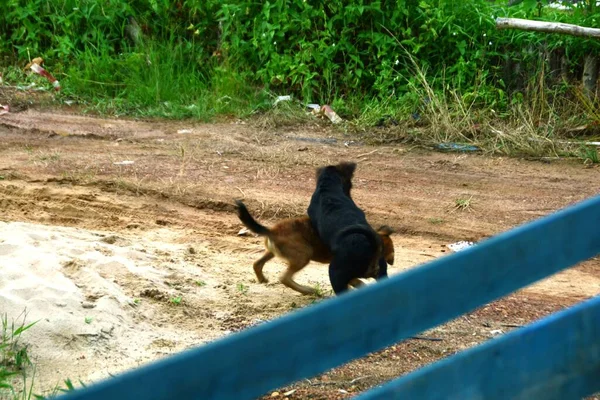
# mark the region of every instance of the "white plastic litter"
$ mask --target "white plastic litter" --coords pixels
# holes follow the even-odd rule
[[[474,245],[474,242],[460,241],[455,243],[449,244],[446,246],[454,252],[458,252],[466,249]]]
[[[291,96],[290,95],[286,95],[284,96],[278,96],[273,105],[275,106],[276,105],[280,102],[285,101],[289,101],[291,100]]]

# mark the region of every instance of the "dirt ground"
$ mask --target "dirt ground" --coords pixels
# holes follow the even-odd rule
[[[15,318],[27,307],[30,320],[41,319],[26,335],[33,361],[37,364],[37,390],[46,392],[65,379],[93,381],[271,319],[316,301],[282,286],[276,278],[283,269],[281,261],[270,261],[264,269],[271,282],[257,284],[251,265],[263,251],[261,238],[237,235],[242,227],[234,212],[233,199],[243,198],[252,213],[265,223],[304,213],[314,186],[314,167],[343,160],[359,161],[352,195],[374,226],[384,223],[395,228],[396,263],[389,272],[395,274],[450,253],[447,244],[463,240],[478,241],[599,193],[600,169],[573,162],[542,162],[476,154],[445,154],[401,145],[369,146],[321,125],[266,130],[239,122],[208,124],[188,122],[155,122],[94,118],[59,112],[29,110],[0,116],[0,271],[20,284],[0,280],[0,309]],[[268,394],[264,398],[334,399],[351,397],[362,391],[600,293],[600,261],[593,259],[423,334],[436,340],[411,339],[318,376]],[[297,278],[300,283],[320,286],[330,296],[326,265],[310,264]],[[469,200],[467,209],[459,210],[455,207],[459,200]]]

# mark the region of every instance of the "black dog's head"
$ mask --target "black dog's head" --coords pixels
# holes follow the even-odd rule
[[[320,177],[326,172],[335,173],[341,180],[344,193],[350,198],[350,192],[352,188],[352,180],[354,172],[356,168],[357,164],[353,162],[342,162],[336,165],[332,165],[318,168],[316,172],[316,178],[318,183]]]

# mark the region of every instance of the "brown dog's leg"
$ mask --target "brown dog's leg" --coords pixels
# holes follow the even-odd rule
[[[266,283],[269,281],[268,280],[264,275],[262,271],[264,264],[270,260],[274,257],[274,255],[271,251],[267,250],[266,250],[262,257],[253,264],[254,271],[256,275],[257,279],[259,283]]]
[[[293,275],[302,269],[308,264],[309,260],[305,260],[307,261],[290,263],[288,267],[280,277],[280,282],[286,286],[300,293],[305,295],[309,295],[316,294],[316,289],[296,283],[293,279]]]
[[[357,289],[360,287],[365,285],[365,283],[361,280],[357,278],[353,279],[349,282],[349,285],[356,289]]]

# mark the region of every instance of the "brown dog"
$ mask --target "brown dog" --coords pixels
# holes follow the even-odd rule
[[[287,261],[288,267],[280,278],[280,282],[286,286],[305,295],[316,294],[316,289],[298,284],[293,280],[293,276],[302,269],[311,261],[322,263],[331,263],[332,254],[325,244],[319,238],[308,217],[292,218],[280,221],[270,229],[258,223],[250,214],[243,202],[237,200],[238,216],[244,225],[251,231],[265,238],[265,246],[266,250],[262,257],[254,263],[253,267],[258,281],[262,283],[269,282],[262,272],[264,264],[276,256]],[[394,264],[394,246],[390,236],[394,232],[389,226],[381,226],[377,232],[381,238],[383,245],[383,258],[380,263]],[[354,288],[363,285],[361,280],[357,279],[350,283]]]

